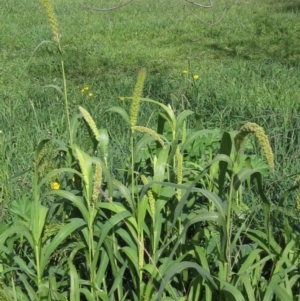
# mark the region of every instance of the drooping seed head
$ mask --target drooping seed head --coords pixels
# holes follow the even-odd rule
[[[164,147],[164,141],[162,139],[156,132],[149,128],[142,126],[135,126],[133,127],[132,128],[132,129],[138,131],[142,133],[145,133],[149,135],[161,144],[162,147]]]
[[[100,134],[95,122],[87,110],[80,106],[79,105],[79,110],[82,115],[84,119],[87,123],[92,131],[94,135],[96,140],[99,142],[100,140]]]
[[[258,141],[260,146],[262,149],[265,156],[270,169],[274,170],[274,155],[271,147],[269,141],[268,137],[265,133],[262,127],[261,127],[255,123],[248,122],[248,123],[241,127],[239,133],[236,135],[235,140],[235,147],[237,152],[241,151],[242,146],[244,143],[246,136],[251,133],[255,133],[254,134]]]

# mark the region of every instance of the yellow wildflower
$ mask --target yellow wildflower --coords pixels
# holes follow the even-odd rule
[[[93,97],[93,93],[90,92],[88,95],[89,97]]]
[[[196,74],[193,76],[194,80],[198,80],[199,79],[199,75],[197,74]]]
[[[52,182],[51,185],[51,189],[56,190],[60,189],[60,184],[57,182]]]
[[[189,72],[187,70],[183,70],[182,73],[183,74],[187,74]]]

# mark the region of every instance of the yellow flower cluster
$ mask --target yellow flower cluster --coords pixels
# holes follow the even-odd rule
[[[59,190],[60,189],[60,185],[56,180],[54,183],[53,181],[50,185],[52,190]]]
[[[87,92],[89,89],[89,87],[88,86],[84,86],[81,90],[81,93]],[[89,92],[88,95],[89,97],[93,97],[93,93],[91,92]]]
[[[193,77],[194,80],[198,80],[199,79],[199,75],[198,74],[194,74]],[[182,71],[182,73],[183,75],[187,75],[188,73],[188,69],[187,71],[186,69]]]

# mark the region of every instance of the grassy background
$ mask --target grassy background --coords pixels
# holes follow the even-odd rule
[[[229,129],[237,129],[247,121],[254,121],[264,127],[271,140],[274,149],[277,166],[272,181],[299,171],[299,80],[300,76],[299,61],[300,57],[299,44],[300,34],[299,3],[294,0],[259,0],[239,1],[228,13],[220,24],[212,28],[202,23],[184,9],[184,1],[148,0],[137,0],[122,9],[103,13],[83,10],[79,2],[67,0],[52,0],[60,26],[67,74],[69,99],[73,113],[80,104],[90,111],[99,126],[114,130],[112,150],[117,158],[126,139],[122,124],[111,115],[104,113],[107,108],[119,102],[119,96],[130,96],[134,87],[138,70],[145,66],[148,74],[144,95],[166,103],[171,103],[176,109],[189,108],[201,115],[204,127]],[[66,126],[63,102],[55,90],[42,88],[48,84],[62,85],[58,53],[54,46],[48,44],[42,45],[27,64],[35,48],[40,42],[52,38],[51,30],[41,2],[33,0],[21,1],[11,0],[2,4],[0,10],[0,97],[1,101],[0,128],[2,132],[1,155],[2,167],[0,174],[3,197],[7,200],[18,198],[31,187],[30,173],[20,174],[30,168],[32,156],[37,142],[49,135],[60,137],[65,134]],[[189,7],[199,16],[211,20],[211,11],[203,11]],[[108,7],[107,1],[89,0],[86,4],[91,6]],[[151,115],[151,107],[141,113],[140,120],[148,121]],[[81,93],[81,88],[88,85],[93,97]],[[290,181],[281,181],[280,189],[289,185]],[[193,81],[193,74],[198,74],[201,78]],[[183,75],[182,70],[189,70],[188,76]],[[122,1],[108,1],[113,5]],[[12,180],[12,175],[19,175]],[[217,17],[221,11],[216,11]]]

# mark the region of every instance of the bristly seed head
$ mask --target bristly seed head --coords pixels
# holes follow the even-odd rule
[[[162,139],[156,132],[149,128],[142,126],[135,126],[131,128],[133,129],[131,130],[135,130],[139,132],[148,134],[149,135],[161,144],[161,145],[164,149],[164,141]]]
[[[100,134],[95,122],[87,110],[80,106],[79,105],[79,110],[85,120],[91,129],[94,135],[96,140],[99,142],[100,140]]]
[[[100,190],[102,183],[102,169],[101,165],[99,161],[97,161],[96,164],[95,172],[93,182],[93,192],[92,199],[94,204],[96,203],[100,192]]]
[[[42,2],[46,11],[47,15],[51,25],[52,31],[54,38],[55,41],[59,43],[60,37],[60,32],[58,23],[54,12],[49,0],[42,0]]]
[[[146,72],[145,69],[142,69],[139,73],[137,80],[137,81],[134,92],[131,108],[130,119],[130,125],[133,132],[133,127],[136,125],[137,121],[138,113],[140,104],[140,100],[143,90],[145,80],[146,76]]]
[[[268,139],[268,137],[265,133],[262,127],[261,127],[255,123],[248,122],[243,126],[241,128],[238,134],[236,135],[235,140],[235,148],[238,153],[241,149],[246,137],[249,133],[254,133],[263,151],[270,169],[274,170],[274,155]]]
[[[155,218],[155,200],[151,189],[149,188],[147,191],[148,198],[149,202],[150,213],[153,220],[154,222]],[[141,175],[141,179],[144,185],[147,185],[148,183],[148,181],[145,175]]]

